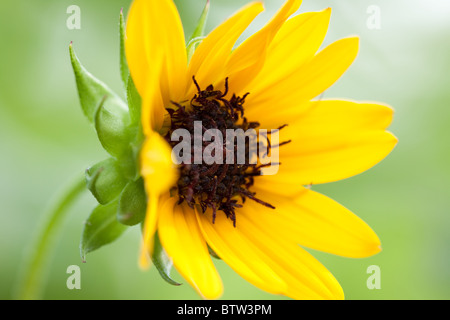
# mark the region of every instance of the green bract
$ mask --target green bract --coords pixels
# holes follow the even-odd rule
[[[99,205],[95,208],[86,222],[83,232],[82,240],[80,246],[80,251],[83,261],[85,261],[86,254],[114,241],[126,230],[126,226],[119,223],[116,218],[116,213],[118,204],[117,200],[105,205]]]
[[[143,180],[141,178],[136,181],[129,182],[120,195],[119,204],[117,212],[117,217],[118,221],[125,225],[132,226],[140,223],[144,219],[146,210],[146,197]]]
[[[170,275],[171,270],[173,266],[172,261],[165,251],[160,242],[157,232],[155,234],[154,248],[152,257],[152,261],[158,270],[162,278],[168,283],[177,286],[181,284],[172,279]]]
[[[208,0],[198,22],[198,24],[191,37],[188,41],[187,44],[187,52],[188,62],[194,53],[196,48],[204,38],[203,35],[204,35],[206,23],[209,11],[210,5],[210,4],[209,0]]]
[[[143,184],[139,178],[138,165],[138,156],[143,137],[140,125],[140,115],[141,99],[129,74],[124,51],[125,28],[122,10],[120,16],[120,72],[126,95],[126,102],[118,95],[84,68],[75,53],[72,42],[69,47],[70,56],[78,91],[81,107],[88,120],[93,124],[102,147],[108,152],[111,157],[96,164],[86,170],[86,185],[99,204],[93,211],[87,221],[83,233],[80,248],[83,261],[86,254],[114,241],[125,231],[127,226],[138,224],[144,219],[147,201]]]
[[[125,54],[125,25],[122,9],[120,15],[120,74],[126,97],[126,102],[118,95],[84,68],[75,53],[72,42],[69,47],[70,58],[74,73],[81,106],[86,117],[96,130],[99,142],[111,157],[94,165],[86,170],[86,185],[99,204],[92,212],[85,224],[80,245],[80,252],[84,262],[86,254],[114,241],[120,237],[127,227],[137,225],[143,222],[147,206],[147,199],[143,181],[139,174],[139,154],[143,140],[143,135],[141,125],[141,98],[130,75]],[[172,262],[164,250],[156,233],[152,258],[153,263],[158,270],[164,280],[173,285],[180,285],[170,277]],[[190,58],[197,46],[202,40],[209,8],[208,0],[197,27],[189,41],[186,49]]]
[[[107,204],[117,198],[127,183],[127,180],[120,170],[120,167],[116,159],[110,158],[100,162],[86,170],[86,182],[88,188],[100,204]]]

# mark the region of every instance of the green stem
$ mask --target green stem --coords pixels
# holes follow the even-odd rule
[[[86,190],[86,184],[84,176],[79,177],[71,184],[58,196],[56,201],[47,214],[37,235],[26,254],[25,259],[23,263],[18,285],[16,289],[16,298],[22,300],[33,300],[41,298],[46,280],[51,258],[53,252],[64,221],[67,216],[68,210],[83,191]]]

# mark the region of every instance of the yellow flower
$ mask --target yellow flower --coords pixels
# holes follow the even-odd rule
[[[336,181],[356,175],[370,168],[387,156],[398,140],[385,130],[392,120],[393,110],[389,107],[378,103],[315,99],[335,82],[349,67],[357,55],[359,44],[358,37],[343,38],[319,51],[328,27],[331,9],[300,14],[289,19],[299,8],[301,0],[288,0],[268,24],[233,50],[235,43],[251,22],[264,9],[260,2],[250,3],[211,32],[201,43],[188,62],[182,24],[173,0],[135,0],[131,7],[127,24],[126,55],[132,78],[142,98],[142,127],[146,138],[140,156],[141,175],[144,179],[148,202],[143,234],[144,238],[140,263],[142,267],[148,266],[154,235],[157,230],[163,247],[179,272],[203,298],[212,299],[221,297],[223,285],[210,256],[209,248],[239,274],[257,287],[274,294],[281,294],[296,299],[343,299],[343,291],[333,275],[301,246],[347,257],[368,257],[381,251],[379,238],[366,223],[341,205],[305,186]],[[218,125],[220,129],[252,127],[260,129],[279,128],[282,143],[271,148],[279,148],[280,162],[277,175],[259,175],[262,166],[246,164],[246,170],[237,169],[232,173],[225,164],[212,168],[204,163],[196,166],[175,166],[171,157],[172,146],[166,137],[175,127],[190,126],[193,118],[208,121],[211,116],[207,111],[212,102],[217,104],[220,115],[214,120],[235,119],[231,125]],[[229,192],[228,198],[219,192],[218,179]],[[206,175],[207,182],[200,182],[194,176],[200,172]]]

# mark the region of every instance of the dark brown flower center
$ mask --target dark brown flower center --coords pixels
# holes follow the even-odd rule
[[[232,160],[221,163],[207,163],[203,160],[199,163],[194,161],[194,155],[190,154],[188,163],[180,163],[179,168],[179,179],[176,186],[172,191],[178,193],[179,204],[185,202],[192,208],[196,207],[204,212],[209,208],[212,209],[214,222],[218,211],[223,211],[236,227],[236,209],[241,207],[247,198],[267,207],[274,208],[272,205],[256,197],[255,193],[250,190],[254,183],[254,179],[261,174],[261,169],[265,166],[256,161],[252,160],[252,156],[257,155],[257,150],[254,149],[249,136],[245,140],[245,156],[244,161],[237,159],[239,153],[236,144],[231,145],[224,140],[217,145],[217,141],[205,141],[201,138],[200,148],[203,152],[212,143],[216,143],[213,153],[218,152],[223,153],[222,159],[228,158],[230,151],[233,156]],[[201,122],[201,130],[202,134],[211,129],[218,130],[224,138],[230,129],[243,131],[259,128],[259,122],[249,122],[244,116],[244,105],[247,94],[241,97],[234,95],[227,99],[228,89],[228,78],[225,82],[225,91],[217,90],[211,85],[202,90],[193,76],[194,82],[198,91],[190,102],[182,103],[173,102],[173,108],[168,109],[171,119],[171,127],[165,138],[173,148],[178,142],[171,139],[173,133],[178,129],[185,129],[193,138],[197,134],[195,125]],[[195,148],[193,140],[191,147]]]

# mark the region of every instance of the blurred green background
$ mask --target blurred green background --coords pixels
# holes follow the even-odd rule
[[[343,204],[363,218],[377,233],[382,241],[383,252],[369,259],[350,259],[317,252],[313,253],[339,279],[348,299],[450,299],[450,215],[450,197],[448,184],[450,180],[450,95],[448,74],[450,70],[450,46],[445,44],[450,37],[450,3],[446,0],[304,0],[301,12],[333,7],[332,19],[325,45],[344,36],[358,34],[362,40],[359,58],[341,80],[325,93],[325,97],[345,97],[353,99],[381,101],[392,105],[396,111],[392,130],[401,141],[391,155],[377,166],[361,175],[336,183],[312,187]],[[0,228],[0,299],[11,299],[24,248],[30,243],[42,217],[56,193],[79,172],[106,157],[92,128],[81,113],[67,47],[72,40],[79,58],[86,68],[120,94],[118,18],[120,9],[128,10],[130,0],[25,0],[19,1],[3,0],[0,24],[0,182],[1,219]],[[172,287],[161,280],[155,268],[146,273],[138,269],[139,229],[132,228],[117,242],[89,255],[86,264],[82,264],[78,247],[84,221],[96,203],[87,192],[71,211],[48,271],[50,275],[44,295],[45,299],[199,299],[191,286]],[[222,262],[215,261],[225,285],[224,299],[273,299],[284,298],[266,294],[243,280]],[[209,31],[248,1],[244,0],[211,0],[212,6],[208,27]],[[177,4],[188,36],[192,32],[205,0],[178,0]],[[284,1],[264,0],[267,11],[260,15],[245,35],[262,26]],[[68,265],[79,265],[81,269],[81,290],[67,290],[66,285]],[[67,7],[74,4],[81,8],[81,30],[70,30],[66,27]],[[366,268],[371,265],[379,265],[381,270],[381,290],[368,290]],[[381,28],[373,30],[366,25],[370,15],[367,11],[372,4],[381,10]],[[183,282],[180,276],[174,271],[174,279]]]

